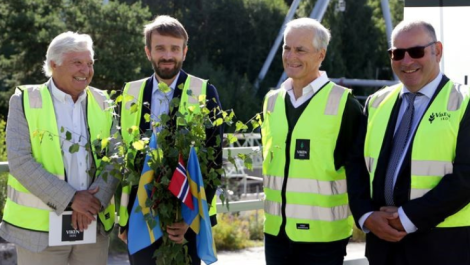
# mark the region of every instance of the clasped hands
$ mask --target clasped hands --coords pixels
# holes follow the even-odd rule
[[[174,223],[174,224],[167,226],[167,231],[169,239],[178,244],[182,244],[186,241],[185,240],[184,236],[187,231],[189,227],[184,221],[182,222]],[[118,237],[127,244],[127,230],[124,231],[119,233]]]
[[[73,211],[72,216],[72,227],[81,231],[82,232],[88,228],[92,221],[96,220],[94,216],[100,212],[101,206],[101,202],[94,196],[98,191],[100,187],[95,187],[97,188],[91,190],[87,190],[77,191],[73,199],[71,207]]]
[[[368,229],[378,237],[386,241],[393,242],[397,242],[403,239],[407,234],[399,218],[398,213],[398,208],[394,206],[384,206],[380,208],[380,211],[375,211],[364,221],[364,226]]]

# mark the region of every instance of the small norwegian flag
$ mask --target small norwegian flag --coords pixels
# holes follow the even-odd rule
[[[183,159],[181,153],[179,156],[179,162],[177,168],[176,168],[169,185],[169,190],[178,198],[188,207],[192,210],[194,209],[193,201],[191,192],[190,192],[188,179]]]

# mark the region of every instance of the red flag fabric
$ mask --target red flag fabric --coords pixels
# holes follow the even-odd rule
[[[188,179],[183,159],[181,153],[179,156],[179,162],[177,168],[176,168],[169,185],[169,191],[173,194],[178,198],[188,207],[193,210],[194,208],[192,197],[192,195],[190,191]]]

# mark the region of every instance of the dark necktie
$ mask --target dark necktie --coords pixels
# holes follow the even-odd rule
[[[404,151],[411,132],[412,124],[414,113],[414,101],[416,97],[419,93],[416,94],[412,93],[406,93],[402,96],[408,101],[408,106],[405,111],[402,118],[398,128],[394,136],[393,141],[393,145],[388,166],[387,168],[385,182],[385,201],[387,205],[391,206],[395,205],[393,200],[394,188],[394,176],[397,170],[399,170],[398,165],[401,157]]]

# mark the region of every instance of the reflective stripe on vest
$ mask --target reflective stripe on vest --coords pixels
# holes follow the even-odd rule
[[[44,210],[51,211],[52,209],[34,195],[30,193],[22,192],[15,189],[8,185],[7,188],[7,197],[13,202],[17,204],[33,208]]]
[[[421,197],[438,185],[442,177],[453,172],[453,162],[455,158],[456,142],[460,124],[469,102],[469,90],[467,86],[455,85],[450,80],[435,97],[423,116],[416,130],[412,145],[411,164],[411,182],[410,199],[415,199]],[[377,161],[389,119],[401,87],[386,88],[390,95],[377,105],[369,104],[369,113],[373,114],[369,117],[369,121],[364,153],[370,174],[372,183],[375,171],[374,161]],[[456,213],[446,218],[438,227],[449,227],[470,226],[470,204]],[[374,95],[373,99],[378,97]]]
[[[286,204],[286,217],[291,218],[308,220],[319,221],[326,221],[330,222],[342,220],[346,219],[350,216],[349,209],[348,205],[342,205],[334,207],[323,207],[306,205],[290,204]],[[274,202],[270,201],[266,201],[264,209],[266,213],[273,215],[281,216],[281,203]]]
[[[125,106],[121,111],[121,125],[123,137],[126,144],[130,144],[134,139],[134,135],[128,134],[128,129],[134,126],[139,129],[142,112],[144,88],[145,89],[147,78],[127,83],[125,86],[123,93],[123,106]],[[188,76],[185,82],[182,93],[178,111],[185,115],[186,121],[191,118],[190,112],[195,113],[199,112],[201,103],[198,99],[205,99],[207,85],[207,81],[188,74]],[[129,203],[130,186],[125,186],[122,190],[120,206],[119,211],[120,215],[119,220],[119,225],[123,227],[127,225],[129,218],[129,213],[127,207]],[[132,103],[137,104],[137,111],[131,114],[131,109]],[[139,136],[139,130],[137,130],[135,136]],[[191,111],[188,110],[191,106]]]
[[[345,171],[343,167],[336,170],[333,159],[333,155],[349,91],[330,82],[319,91],[311,100],[296,124],[292,132],[292,139],[289,146],[285,146],[288,132],[288,126],[285,107],[286,90],[282,88],[268,93],[265,99],[263,110],[264,120],[262,125],[264,190],[265,194],[265,232],[272,235],[278,235],[282,221],[282,188],[285,181],[286,189],[285,194],[286,202],[286,232],[289,238],[296,242],[329,242],[343,239],[351,236],[353,221],[349,212],[346,183]],[[309,148],[309,159],[295,159],[296,140],[308,140]],[[290,157],[290,165],[286,164],[286,151]],[[288,166],[288,178],[284,175]],[[312,117],[317,121],[313,124]]]
[[[128,210],[127,208],[129,203],[130,187],[129,185],[122,187],[122,191],[121,196],[119,208],[119,224],[121,227],[125,227],[126,226],[129,219],[129,215]]]
[[[304,178],[293,178],[288,180],[286,187],[286,192],[308,192],[316,194],[327,195],[334,195],[343,194],[347,193],[346,179],[339,180],[335,181],[321,181],[316,179]],[[272,190],[282,190],[282,188],[284,177],[278,176],[273,176],[266,175],[264,178],[264,186]]]
[[[123,92],[121,114],[121,130],[123,141],[127,144],[131,143],[135,138],[139,136],[139,129],[143,104],[143,94],[147,78],[131,82],[130,82],[125,85]],[[129,133],[129,129],[133,126],[137,127],[134,133]],[[137,108],[135,112],[131,112],[131,108],[135,103]]]
[[[51,95],[46,85],[22,87],[18,89],[23,91],[24,110],[29,129],[33,157],[39,163],[50,173],[63,180],[64,178],[64,166],[62,158],[62,152],[58,138],[58,131],[54,108]],[[8,196],[3,218],[9,223],[18,227],[31,230],[48,232],[49,228],[49,212],[53,210],[46,204],[27,190],[14,176],[10,174],[8,180]],[[96,136],[91,132],[99,132],[102,137],[109,137],[112,121],[111,111],[107,110],[107,96],[105,92],[101,92],[91,87],[87,89],[87,100],[88,112],[92,111],[96,115],[88,115],[88,122],[90,129],[90,138],[93,142]],[[114,222],[114,205],[110,204],[104,212],[100,213],[100,219],[107,230],[112,229]],[[37,133],[48,133],[43,137]],[[98,166],[100,161],[95,160],[95,164]],[[101,127],[103,131],[99,130]]]

